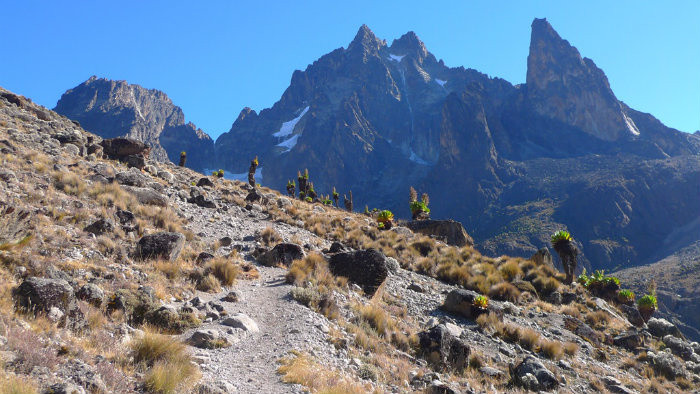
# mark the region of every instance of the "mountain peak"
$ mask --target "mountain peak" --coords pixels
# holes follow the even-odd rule
[[[366,24],[363,24],[359,29],[355,37],[348,47],[348,51],[352,52],[360,50],[364,53],[376,52],[381,47],[386,45],[386,41],[378,39],[376,36]]]
[[[400,38],[393,41],[391,46],[391,50],[402,55],[413,55],[420,59],[427,57],[428,52],[424,44],[413,31],[409,31],[400,37]]]

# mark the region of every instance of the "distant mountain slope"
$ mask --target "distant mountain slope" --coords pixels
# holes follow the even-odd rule
[[[207,167],[214,155],[213,141],[208,135],[191,123],[185,123],[183,111],[173,104],[166,94],[158,90],[148,89],[122,81],[113,81],[93,76],[83,83],[63,94],[54,110],[59,113],[79,122],[86,129],[105,138],[112,138],[118,136],[127,136],[141,140],[152,146],[152,155],[156,160],[178,162],[181,151],[187,151],[187,166],[200,171]]]
[[[557,34],[545,19],[533,21],[526,83],[517,86],[470,69],[446,67],[411,31],[390,44],[378,38],[364,25],[350,44],[321,57],[303,71],[294,71],[290,85],[276,104],[258,113],[245,107],[228,132],[216,139],[216,150],[220,166],[237,173],[244,172],[251,157],[259,155],[266,185],[281,189],[298,171],[308,167],[318,192],[328,193],[334,185],[343,193],[352,189],[356,207],[389,208],[402,217],[408,216],[407,193],[410,184],[431,195],[433,217],[460,219],[485,253],[528,255],[546,243],[553,230],[566,227],[572,231],[584,253],[582,260],[588,268],[621,268],[653,261],[651,256],[674,251],[663,241],[674,230],[700,214],[700,138],[666,127],[652,116],[631,109],[615,97],[603,71]]]

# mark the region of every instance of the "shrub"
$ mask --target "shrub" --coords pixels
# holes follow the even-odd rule
[[[507,282],[502,282],[494,285],[489,289],[488,296],[495,299],[504,301],[517,302],[521,294],[520,290],[512,284]]]
[[[473,302],[473,306],[480,309],[487,309],[488,307],[488,299],[485,295],[480,295],[475,298]]]
[[[560,342],[556,341],[542,340],[540,344],[540,349],[543,354],[548,358],[552,360],[559,360],[563,354],[564,350],[562,345]]]
[[[657,309],[658,305],[656,296],[649,294],[647,294],[640,298],[637,302],[638,308],[641,309],[653,309],[653,310]]]
[[[226,286],[230,286],[234,284],[238,275],[240,270],[238,266],[234,263],[226,258],[216,258],[207,264],[207,269],[222,285]]]
[[[625,289],[618,291],[617,298],[618,302],[625,304],[634,301],[635,297],[634,293],[631,290]]]

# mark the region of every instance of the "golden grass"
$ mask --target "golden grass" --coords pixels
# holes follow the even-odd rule
[[[239,266],[230,259],[220,257],[212,259],[207,265],[207,268],[210,273],[219,280],[222,285],[226,286],[230,286],[234,284],[241,270]]]
[[[270,227],[266,227],[260,234],[261,242],[266,246],[272,246],[282,241],[282,238],[278,232],[274,228]]]
[[[156,333],[146,328],[142,337],[134,340],[131,345],[134,361],[141,369],[145,370],[144,379],[144,385],[151,393],[168,394],[184,391],[195,384],[200,375],[198,368],[194,365],[185,345],[176,338]]]
[[[36,385],[32,382],[28,380],[28,377],[24,376],[21,377],[17,376],[13,376],[9,375],[5,376],[0,375],[0,394],[37,394]]]
[[[610,321],[611,317],[608,313],[602,310],[597,310],[599,311],[590,312],[585,315],[585,322],[595,329],[599,330],[605,328]]]
[[[502,282],[491,286],[488,292],[488,296],[497,300],[514,302],[515,304],[519,298],[521,293],[519,289],[512,284],[508,282]]]
[[[554,360],[559,360],[563,356],[564,352],[564,348],[562,344],[557,341],[553,341],[542,339],[539,344],[539,348],[543,355],[549,359]]]
[[[282,375],[282,381],[286,383],[293,383],[300,384],[308,388],[311,393],[337,394],[364,394],[372,391],[370,385],[364,385],[358,382],[351,380],[340,373],[330,369],[314,361],[310,356],[298,352],[294,352],[289,356],[283,358],[278,362],[281,364],[277,371]]]
[[[367,322],[368,324],[374,331],[378,335],[385,338],[391,338],[390,333],[396,328],[396,323],[392,317],[379,306],[375,303],[371,303],[366,305],[362,305],[357,308],[357,311],[360,317],[361,321]]]

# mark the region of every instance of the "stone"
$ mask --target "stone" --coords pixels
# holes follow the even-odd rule
[[[261,193],[256,189],[258,188],[253,188],[255,189],[250,190],[246,197],[245,196],[245,201],[249,202],[253,202],[262,201],[263,197]]]
[[[661,338],[665,337],[667,335],[673,335],[682,339],[682,335],[680,331],[676,326],[665,319],[661,318],[650,318],[647,322],[647,326],[648,330],[653,336]]]
[[[135,215],[131,212],[127,210],[125,210],[117,209],[115,215],[119,222],[123,225],[131,223],[135,219]]]
[[[89,283],[84,285],[77,291],[76,295],[78,299],[83,300],[97,307],[101,306],[103,302],[105,297],[104,292],[100,287],[91,283]]]
[[[184,245],[185,240],[185,236],[179,233],[169,232],[161,232],[159,233],[143,236],[139,241],[135,253],[135,257],[142,260],[151,259],[163,259],[173,261],[177,259]]]
[[[17,178],[14,172],[10,170],[6,169],[0,169],[0,180],[5,181],[3,182],[10,183],[14,182],[18,179]]]
[[[331,256],[329,262],[329,270],[336,276],[346,277],[352,282],[360,286],[367,296],[373,296],[385,281],[388,275],[388,270],[385,256],[376,249],[369,249],[357,251],[340,253]]]
[[[209,349],[215,347],[220,347],[225,343],[229,343],[223,336],[222,338],[218,331],[211,329],[205,329],[203,330],[196,330],[188,340],[189,344],[195,347],[206,349]]]
[[[67,281],[60,279],[50,279],[34,277],[27,277],[13,292],[13,296],[15,303],[15,307],[20,311],[32,313],[43,313],[48,314],[52,308],[56,308],[63,313],[59,325],[75,330],[81,330],[85,325],[85,318],[77,303],[73,289]]]
[[[687,342],[679,338],[669,334],[663,337],[662,341],[672,352],[674,354],[682,358],[687,361],[690,360],[694,352],[692,346]]]
[[[448,312],[457,314],[470,319],[474,319],[478,316],[479,312],[473,305],[474,301],[479,294],[473,291],[464,289],[453,289],[448,294],[440,309],[442,309]]]
[[[334,241],[331,245],[331,247],[324,253],[331,254],[332,254],[344,252],[348,252],[352,251],[352,249],[348,247],[337,241]]]
[[[123,186],[122,188],[136,197],[137,200],[142,204],[159,206],[164,207],[168,205],[168,201],[166,197],[150,188],[135,187],[129,186]]]
[[[449,385],[438,380],[434,380],[424,389],[424,394],[459,394],[462,392]]]
[[[598,348],[604,340],[604,335],[598,331],[595,330],[589,326],[584,322],[574,317],[568,316],[564,316],[564,324],[565,328],[577,335],[586,340]]]
[[[47,315],[48,320],[54,323],[58,323],[63,319],[64,315],[64,314],[59,308],[55,307],[51,307],[48,312]]]
[[[122,310],[130,323],[137,325],[142,323],[147,313],[157,309],[154,296],[147,288],[143,287],[136,290],[128,289],[119,289],[107,299],[107,311]]]
[[[288,267],[291,265],[292,261],[304,258],[305,254],[301,246],[290,243],[280,243],[270,250],[264,253],[258,257],[258,261],[265,266],[272,266],[283,265]]]
[[[225,296],[221,299],[221,301],[228,302],[239,302],[241,297],[239,293],[235,291],[231,291]]]
[[[515,384],[530,390],[537,391],[545,390],[546,391],[551,390],[557,387],[559,383],[554,374],[545,367],[540,360],[533,356],[529,355],[513,369],[511,375]],[[535,378],[536,379],[526,378],[527,374]]]
[[[428,330],[419,333],[419,348],[417,353],[425,360],[439,368],[443,368],[458,371],[464,370],[468,365],[470,352],[470,348],[466,342],[460,338],[444,324],[440,324]]]
[[[132,170],[117,173],[114,178],[116,182],[122,185],[139,187],[143,187],[147,186],[149,182],[149,178],[144,175],[139,171],[132,168]]]
[[[162,179],[169,183],[172,183],[175,179],[174,175],[171,173],[167,171],[162,170],[157,173],[157,176]]]
[[[392,257],[387,257],[386,261],[388,270],[393,274],[397,273],[400,267],[400,265],[396,259]]]
[[[639,347],[643,346],[645,342],[642,332],[635,330],[631,330],[618,335],[613,338],[613,345],[625,348],[629,350],[634,350]]]
[[[685,372],[683,363],[667,349],[667,351],[663,351],[656,353],[648,352],[647,354],[651,361],[652,366],[656,372],[661,374],[670,379],[674,379],[677,377],[685,377]]]
[[[196,265],[202,265],[204,264],[215,257],[213,254],[206,252],[200,252],[195,261]]]
[[[99,236],[103,234],[110,233],[114,230],[114,224],[110,219],[100,218],[84,228],[85,231]]]
[[[415,232],[435,237],[444,240],[447,244],[460,247],[465,246],[473,246],[473,239],[467,233],[462,224],[453,220],[420,220],[406,223],[406,227]]]
[[[623,304],[619,304],[619,309],[631,324],[638,327],[642,327],[644,325],[644,321],[638,309],[635,307]]]
[[[279,208],[283,208],[290,207],[292,206],[292,202],[287,198],[283,197],[281,197],[277,200],[277,204]]]
[[[112,159],[121,160],[129,156],[136,155],[142,155],[147,157],[151,149],[144,143],[135,139],[118,137],[120,138],[105,139],[99,144],[103,147],[103,151],[106,156]]]
[[[616,378],[612,376],[605,376],[602,380],[606,387],[611,393],[628,394],[637,394],[637,392],[626,387]]]
[[[407,289],[420,293],[424,293],[425,291],[425,289],[418,284],[414,282],[410,284],[407,287]]]
[[[219,239],[219,244],[223,247],[227,247],[231,245],[233,241],[231,237],[227,236],[225,236]]]
[[[253,319],[246,315],[242,313],[238,313],[234,315],[225,319],[221,324],[231,327],[235,328],[239,328],[249,332],[255,333],[260,331],[258,325]]]
[[[44,394],[84,394],[86,393],[85,389],[79,386],[72,383],[65,382],[63,383],[57,383],[50,386],[42,393]]]
[[[196,186],[201,187],[214,187],[214,183],[207,177],[203,177],[199,179],[196,185]]]
[[[217,204],[212,200],[207,198],[203,195],[202,194],[198,194],[188,199],[188,203],[194,204],[201,207],[206,208],[216,209],[217,208]]]

